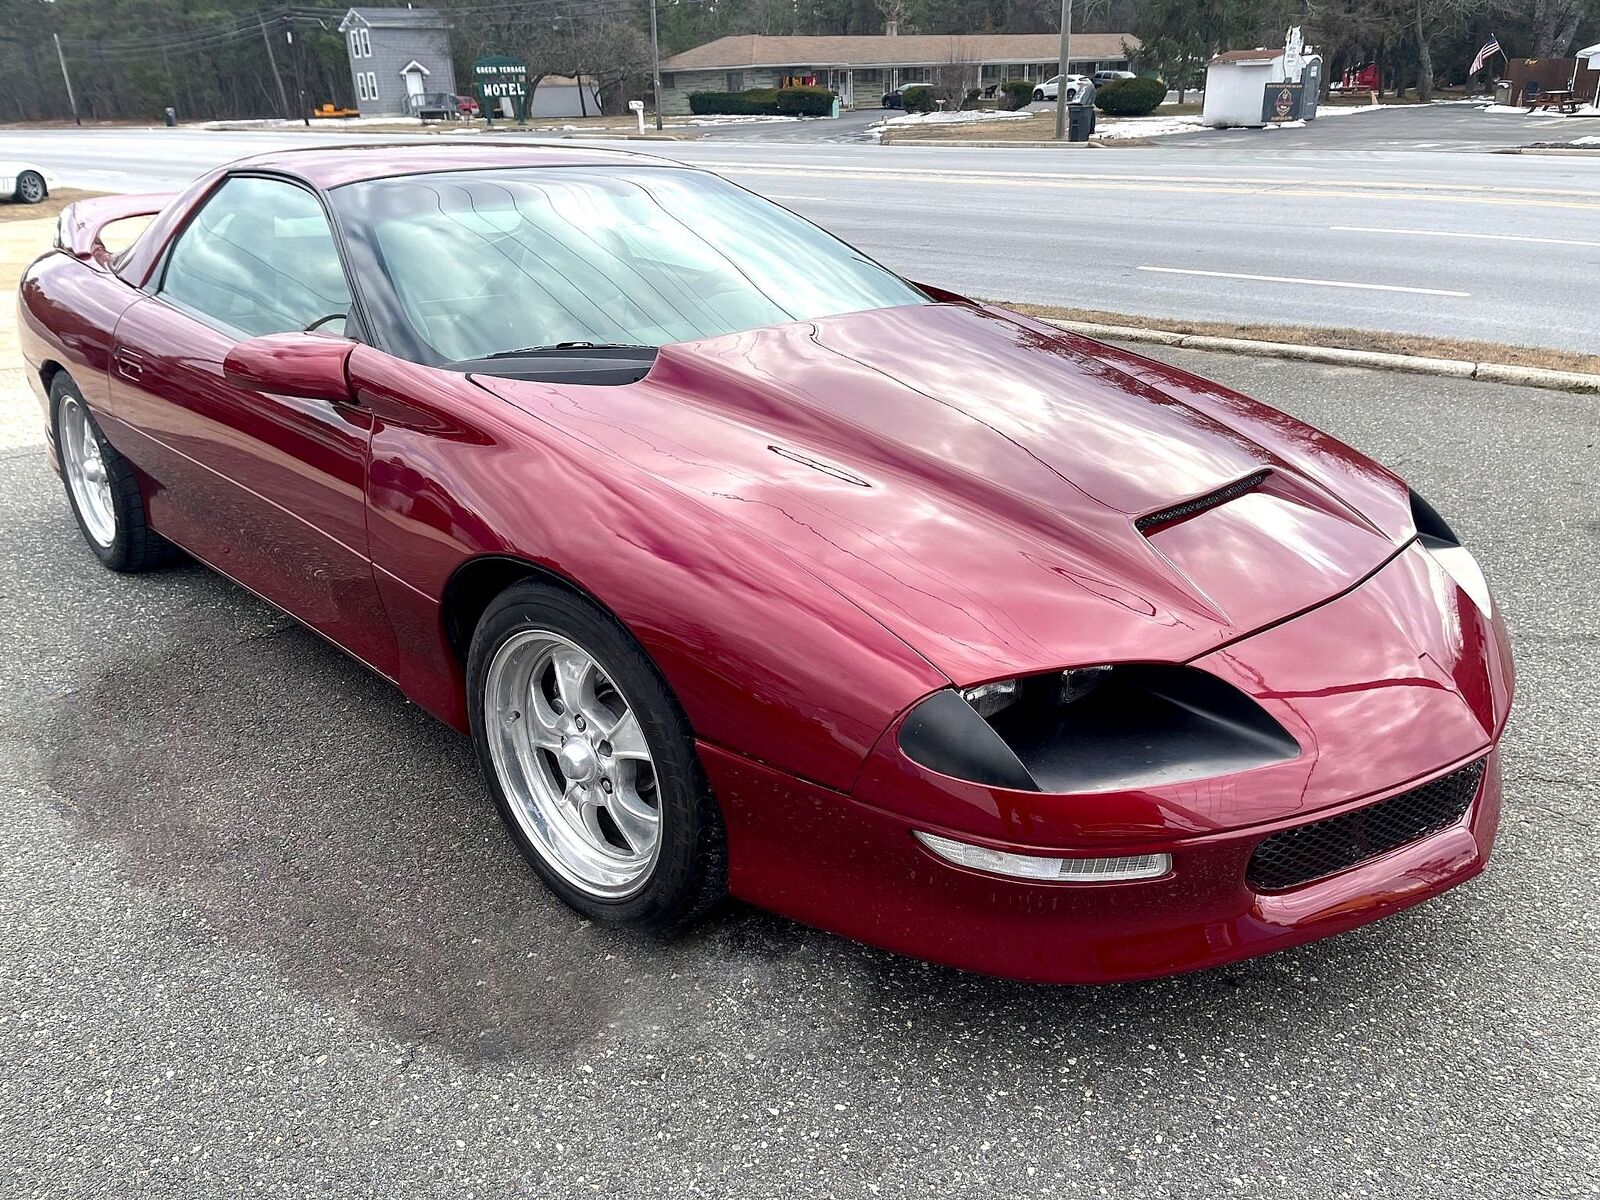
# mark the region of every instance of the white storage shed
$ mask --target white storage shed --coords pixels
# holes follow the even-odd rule
[[[1262,126],[1263,99],[1266,85],[1283,79],[1284,53],[1279,49],[1258,48],[1220,53],[1208,62],[1201,122],[1209,127]]]

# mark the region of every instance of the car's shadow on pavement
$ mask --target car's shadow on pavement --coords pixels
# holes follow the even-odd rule
[[[1380,948],[1401,931],[1410,945],[1449,938],[1461,917],[1441,912],[1256,962],[1183,978],[1110,988],[1045,987],[983,978],[877,951],[735,903],[670,940],[593,926],[554,900],[522,862],[488,800],[468,742],[416,709],[372,673],[220,578],[195,566],[133,580],[98,575],[81,551],[62,547],[87,593],[113,592],[147,612],[149,635],[126,641],[37,711],[35,737],[58,806],[79,836],[115,846],[129,884],[182,901],[198,941],[220,938],[246,958],[269,958],[275,987],[314,994],[385,1030],[396,1043],[427,1044],[470,1059],[571,1056],[602,1032],[784,990],[784,977],[818,983],[841,1003],[813,1007],[808,1019],[823,1026],[859,1004],[916,1014],[910,1038],[960,1036],[970,1051],[993,1050],[1029,1027],[1092,1040],[1097,1029],[1151,1026],[1150,1038],[1179,1033],[1186,1022],[1224,1023],[1241,1006],[1329,1005],[1329,976],[1367,995],[1386,965]]]

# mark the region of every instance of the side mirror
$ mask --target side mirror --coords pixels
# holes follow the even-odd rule
[[[223,371],[228,383],[246,390],[334,402],[349,402],[354,399],[347,376],[347,361],[355,346],[352,340],[316,333],[289,332],[259,336],[236,344],[224,358]]]

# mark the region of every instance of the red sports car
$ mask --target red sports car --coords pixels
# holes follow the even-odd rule
[[[449,146],[297,151],[253,158],[210,173],[179,196],[84,200],[63,213],[57,249],[30,266],[20,288],[20,334],[69,502],[91,550],[114,571],[147,570],[184,551],[297,617],[474,741],[491,791],[521,851],[552,891],[590,918],[665,928],[693,919],[726,893],[856,939],[965,968],[1037,981],[1118,981],[1218,964],[1346,930],[1434,896],[1484,868],[1500,814],[1499,741],[1514,681],[1503,624],[1475,562],[1443,520],[1390,471],[1285,414],[1173,368],[898,276],[783,209],[706,172],[616,151]],[[112,219],[156,214],[131,249],[110,256],[99,233]]]

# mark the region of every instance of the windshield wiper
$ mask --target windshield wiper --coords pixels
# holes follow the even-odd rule
[[[653,346],[619,343],[603,343],[579,340],[574,340],[547,345],[505,350],[478,356],[481,361],[519,357],[529,357],[578,351],[601,350],[632,350],[653,353],[659,348]]]

